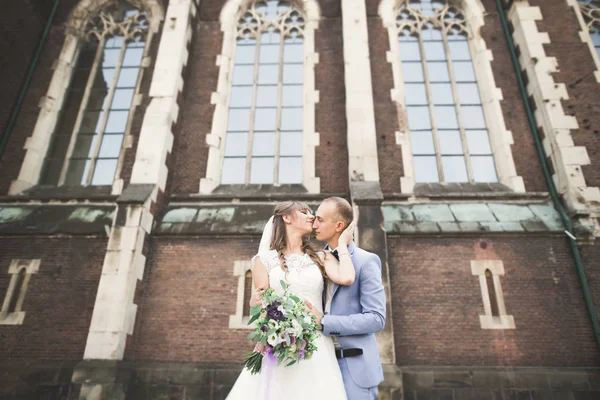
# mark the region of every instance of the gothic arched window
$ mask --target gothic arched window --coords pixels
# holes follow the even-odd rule
[[[318,143],[318,137],[314,130],[314,109],[319,95],[314,89],[314,66],[318,60],[314,47],[314,33],[319,17],[318,5],[312,0],[302,2],[279,0],[261,0],[254,2],[231,0],[222,8],[221,19],[224,36],[222,53],[217,61],[221,67],[218,90],[212,97],[216,105],[211,133],[206,138],[210,146],[207,173],[200,183],[200,193],[211,193],[218,185],[248,185],[257,184],[268,185],[301,184],[310,192],[319,192],[319,180],[315,176],[315,147]]]
[[[96,16],[87,22],[72,77],[46,159],[40,182],[47,185],[87,186],[92,185],[112,185],[122,160],[125,137],[129,129],[135,104],[135,97],[138,92],[143,58],[146,53],[149,26],[146,12],[127,1],[111,1]]]
[[[398,7],[396,20],[406,107],[414,167],[415,182],[498,182],[487,125],[473,63],[465,19],[460,10],[441,1],[423,0],[419,2],[403,0]]]
[[[236,46],[228,115],[226,140],[221,182],[225,184],[289,184],[302,183],[303,62],[303,39],[304,17],[300,11],[288,3],[272,0],[252,4],[242,16],[238,24]]]

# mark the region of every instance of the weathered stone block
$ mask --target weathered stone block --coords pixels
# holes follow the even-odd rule
[[[488,221],[495,222],[497,221],[494,215],[486,204],[451,204],[450,208],[454,215],[457,220],[461,222],[484,222]]]

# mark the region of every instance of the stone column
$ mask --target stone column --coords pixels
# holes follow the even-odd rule
[[[342,0],[343,46],[345,77],[347,133],[349,164],[349,175],[351,181],[364,181],[379,182],[379,177],[373,95],[370,63],[366,8],[364,0]]]
[[[383,195],[380,188],[373,94],[370,61],[366,6],[364,0],[342,0],[342,12],[345,71],[347,134],[349,163],[350,191],[353,205],[358,208],[359,217],[357,242],[360,247],[378,255],[382,262],[382,278],[387,300],[387,322],[384,331],[376,335],[385,374],[385,380],[380,386],[380,398],[389,399],[401,392],[402,382],[400,372],[395,363],[395,354],[386,235],[383,229],[383,215],[381,206]]]
[[[575,215],[580,227],[577,231],[578,238],[588,235],[592,237],[600,235],[600,226],[597,216],[600,212],[600,188],[587,186],[582,167],[591,163],[586,147],[582,146],[575,146],[571,131],[580,127],[574,116],[567,115],[563,109],[562,100],[570,98],[565,84],[556,82],[552,74],[558,71],[559,67],[556,58],[547,55],[544,45],[551,42],[548,33],[539,31],[536,22],[543,19],[540,8],[531,6],[528,1],[514,2],[509,12],[509,18],[514,28],[513,35],[515,45],[520,49],[519,62],[528,77],[527,91],[536,106],[535,115],[536,123],[541,129],[544,149],[552,164],[554,171],[553,179],[559,193],[562,197],[570,211]]]
[[[182,70],[188,59],[187,46],[192,36],[192,21],[196,8],[194,0],[171,0],[166,13],[149,94],[151,99],[143,120],[131,181],[117,200],[118,208],[110,235],[84,355],[84,362],[77,367],[73,375],[73,382],[82,384],[80,399],[120,399],[124,397],[125,384],[116,382],[118,362],[123,359],[127,337],[132,334],[138,306],[133,302],[137,281],[142,279],[146,260],[142,253],[145,240],[151,232],[154,219],[154,205],[165,190],[168,173],[166,158],[172,149],[173,139],[172,128],[176,121],[179,109],[177,102],[178,93],[183,89]]]

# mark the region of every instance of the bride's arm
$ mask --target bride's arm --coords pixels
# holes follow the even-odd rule
[[[255,295],[250,297],[250,306],[253,307],[260,303],[260,296],[261,292],[269,286],[269,281],[268,272],[266,268],[260,259],[260,257],[256,256],[253,264],[252,271],[252,275]]]
[[[338,250],[339,263],[333,255],[326,253],[324,261],[326,273],[330,280],[337,284],[346,286],[354,283],[356,274],[352,260],[348,250],[348,245],[352,238],[355,226],[353,221],[342,234],[338,240]]]

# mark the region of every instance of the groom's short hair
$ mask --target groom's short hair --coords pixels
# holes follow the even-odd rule
[[[353,219],[353,210],[351,205],[346,199],[339,197],[329,197],[324,200],[324,202],[332,202],[336,208],[336,212],[334,216],[335,220],[341,220],[345,223],[345,227],[349,226]]]

